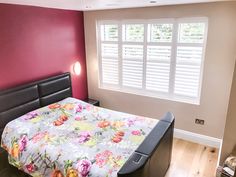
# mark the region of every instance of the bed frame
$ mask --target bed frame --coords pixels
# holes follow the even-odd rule
[[[10,89],[0,91],[0,137],[6,124],[12,120],[18,117],[36,109],[61,100],[68,97],[72,97],[72,93],[71,78],[70,73],[65,73],[42,80],[37,81]],[[171,157],[173,140],[174,121],[174,117],[171,113],[167,113],[158,123],[149,134],[142,143],[121,168],[117,175],[119,177],[164,177],[166,172],[167,171],[171,161]],[[28,175],[14,169],[14,167],[10,167],[13,168],[7,173],[7,177],[15,176],[28,177]],[[7,152],[0,148],[0,173],[1,171],[1,163],[7,161]],[[18,172],[19,175],[14,173]]]

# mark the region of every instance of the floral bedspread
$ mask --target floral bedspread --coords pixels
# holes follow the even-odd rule
[[[61,101],[36,110],[20,117],[10,122],[5,128],[2,138],[1,146],[9,152],[9,163],[21,170],[35,177],[116,177],[119,170],[129,157],[137,148],[152,129],[158,121],[156,120],[124,113],[114,111],[94,106],[77,99],[72,98],[68,98]]]

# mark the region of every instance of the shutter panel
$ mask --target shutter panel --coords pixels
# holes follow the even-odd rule
[[[164,23],[157,24],[159,23],[155,24],[149,24],[148,27],[148,42],[152,42],[155,46],[147,46],[147,52],[146,73],[146,89],[148,90],[161,92],[168,93],[169,91],[170,64],[171,56],[171,46],[172,38],[173,24]],[[163,42],[168,45],[162,46]]]
[[[155,91],[166,92],[166,94],[169,90],[169,83],[170,65],[171,47],[169,46],[148,46],[147,49],[147,59],[146,78],[146,89]]]
[[[199,98],[200,80],[202,67],[203,53],[203,45],[205,33],[205,23],[180,23],[179,25],[179,29],[177,49],[176,64],[176,68],[174,88],[174,94],[184,96],[195,98]]]
[[[143,67],[143,46],[141,45],[123,45],[123,68],[123,86],[126,86],[136,88],[142,88]]]
[[[109,84],[118,85],[119,83],[119,70],[118,65],[119,67],[118,54],[118,25],[116,24],[105,24],[100,26],[101,44],[101,67],[102,83],[105,84]]]
[[[127,24],[123,25],[123,41],[130,42],[143,42],[144,40],[144,25],[142,24]]]
[[[118,65],[118,44],[102,44],[102,64],[102,79],[104,84],[116,84],[116,86],[119,82],[119,79],[118,74],[119,76]]]
[[[104,25],[101,25],[101,41],[118,41],[118,25],[112,24],[108,24]]]
[[[176,94],[188,96],[193,97],[198,97],[199,90],[200,76],[201,67],[202,53],[202,47],[178,47],[177,50],[177,60],[176,69],[175,82],[175,86],[174,93]]]
[[[203,43],[204,39],[205,27],[205,23],[183,23],[179,24],[179,42],[182,43]]]
[[[133,45],[123,45],[122,50],[122,80],[122,85],[128,87],[141,89],[142,87],[143,73],[143,43],[142,45],[138,45],[135,43],[139,42],[143,42],[144,40],[144,25],[142,24],[125,24],[121,26],[123,30],[122,32],[123,38],[123,42],[130,42],[135,44]]]
[[[172,32],[173,24],[149,24],[148,27],[148,42],[172,42]]]

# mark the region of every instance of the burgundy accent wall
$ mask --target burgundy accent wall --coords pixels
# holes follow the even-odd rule
[[[55,75],[61,73],[70,71],[73,64],[77,61],[79,61],[81,65],[81,74],[78,76],[72,74],[73,95],[77,98],[83,99],[88,96],[87,85],[86,67],[85,52],[84,35],[83,12],[35,7],[27,6],[14,5],[0,4],[0,90],[4,89],[35,80]]]

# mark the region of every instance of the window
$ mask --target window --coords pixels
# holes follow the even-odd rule
[[[166,19],[154,20],[104,21],[98,21],[98,44],[99,66],[99,72],[100,88],[108,89],[167,99],[197,104],[200,102],[200,96],[202,75],[207,32],[207,18],[189,18],[187,19]]]

